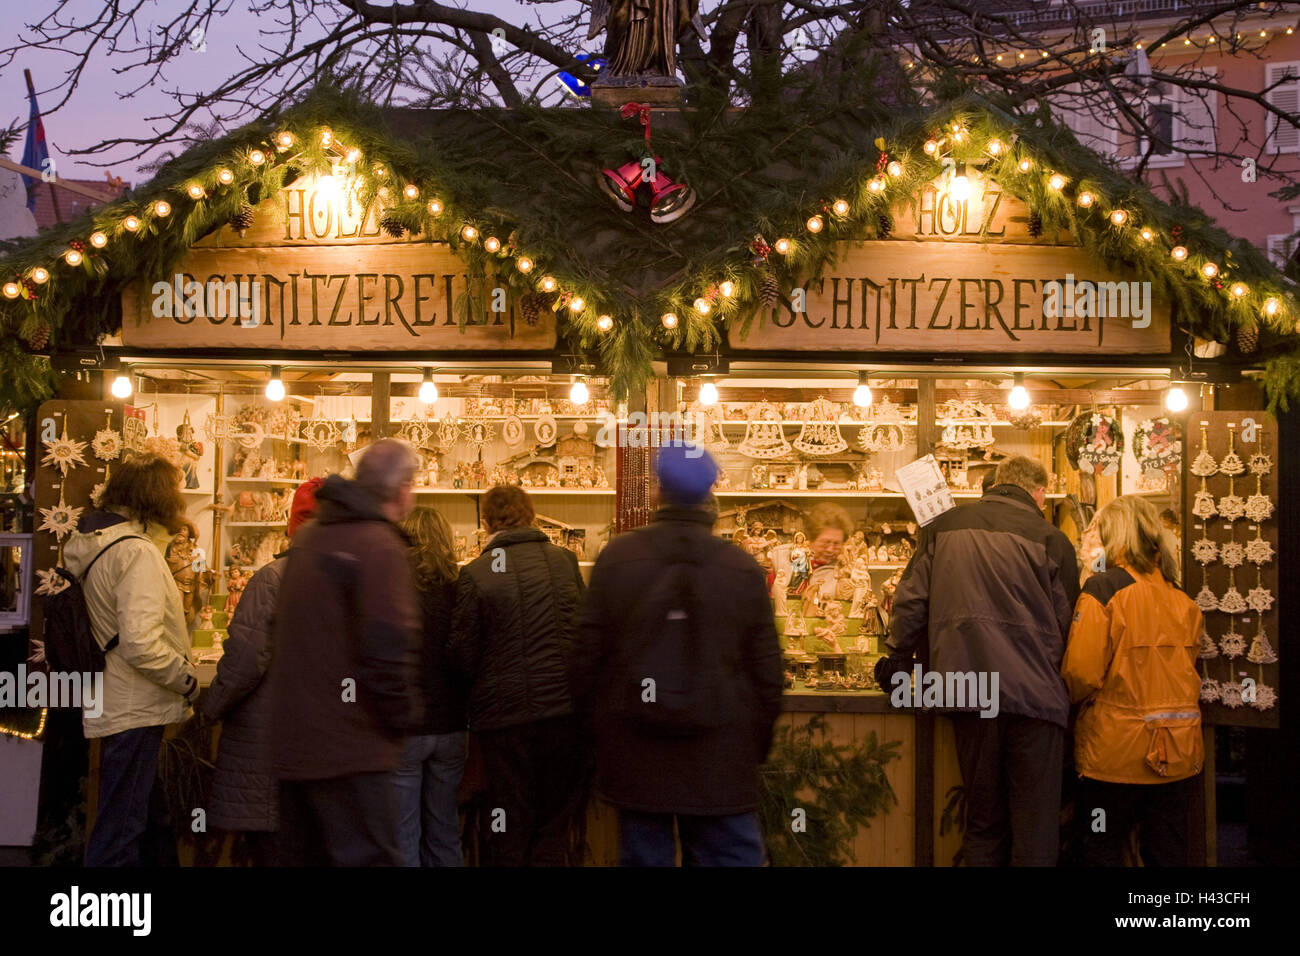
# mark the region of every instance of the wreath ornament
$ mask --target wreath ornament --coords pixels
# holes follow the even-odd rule
[[[1124,437],[1119,421],[1115,417],[1099,411],[1094,411],[1080,416],[1074,421],[1080,424],[1078,434],[1077,457],[1080,471],[1089,474],[1114,475],[1118,471],[1124,447]]]

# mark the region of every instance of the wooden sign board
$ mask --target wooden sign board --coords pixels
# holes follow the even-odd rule
[[[393,239],[379,229],[380,206],[363,207],[326,177],[297,183],[259,205],[244,237],[227,225],[194,244],[172,274],[132,283],[123,293],[122,340],[127,347],[170,349],[247,349],[369,351],[551,350],[556,346],[556,319],[551,311],[543,308],[533,324],[524,322],[516,299],[505,284],[489,277],[476,283],[486,321],[461,327],[459,319],[469,285],[465,263],[445,244],[411,238]]]
[[[1003,190],[998,184],[981,178],[973,172],[969,175],[970,193],[966,199],[957,200],[943,176],[927,184],[913,197],[892,207],[893,228],[890,236],[900,239],[947,242],[1018,242],[1055,244],[1068,237],[1051,235],[1031,236],[1029,230],[1030,211],[1026,203]]]
[[[746,334],[736,327],[729,329],[729,344],[733,350],[847,351],[953,353],[1169,354],[1171,339],[1170,304],[1152,297],[1150,283],[1137,282],[1100,266],[1090,255],[1076,247],[1006,243],[890,241],[845,242],[838,262],[819,277],[794,290],[780,306],[761,312]]]

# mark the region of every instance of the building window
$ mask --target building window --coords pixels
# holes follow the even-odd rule
[[[1287,262],[1295,256],[1297,243],[1296,237],[1290,233],[1283,235],[1268,235],[1267,240],[1267,253],[1271,262],[1280,269],[1284,269]]]
[[[1272,107],[1292,116],[1300,113],[1300,62],[1267,63],[1265,78],[1265,98]],[[1274,153],[1300,152],[1300,129],[1270,113],[1267,118],[1268,140],[1267,150]]]

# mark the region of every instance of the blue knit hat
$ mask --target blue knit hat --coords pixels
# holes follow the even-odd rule
[[[712,456],[699,445],[687,444],[660,447],[656,460],[656,473],[662,494],[672,502],[685,505],[696,505],[706,500],[718,475],[718,467]]]

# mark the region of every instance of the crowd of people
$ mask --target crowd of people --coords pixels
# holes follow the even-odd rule
[[[160,457],[139,457],[114,468],[98,509],[85,515],[65,551],[67,566],[81,581],[97,641],[108,649],[103,714],[83,718],[86,737],[102,739],[97,814],[85,857],[91,867],[138,864],[164,727],[189,717],[191,705],[222,727],[206,819],[217,829],[240,832],[261,865],[458,866],[463,860],[460,796],[473,734],[485,790],[479,840],[487,862],[503,866],[578,864],[572,833],[591,787],[618,812],[620,863],[633,866],[762,865],[758,772],[769,751],[781,701],[783,669],[765,574],[751,554],[715,534],[717,465],[701,449],[662,447],[655,459],[661,505],[648,526],[616,537],[603,550],[585,587],[576,558],[537,530],[526,490],[494,486],[480,500],[487,540],[478,558],[458,567],[448,522],[434,509],[414,507],[415,454],[404,442],[386,438],[368,446],[350,480],[336,475],[298,487],[289,522],[290,548],[254,574],[235,613],[214,684],[200,695],[183,609],[162,553],[186,517],[177,469]],[[1199,609],[1178,588],[1177,546],[1149,503],[1131,495],[1115,499],[1096,516],[1105,565],[1082,585],[1074,547],[1042,514],[1047,473],[1039,463],[1020,457],[1004,460],[980,502],[947,512],[927,526],[894,597],[888,652],[875,674],[884,688],[920,654],[926,667],[939,672],[998,672],[998,716],[952,713],[967,808],[963,853],[969,865],[1053,865],[1057,859],[1066,730],[1074,727],[1078,830],[1087,863],[1118,864],[1136,824],[1147,864],[1185,863],[1189,795],[1203,764],[1195,657],[1202,625]],[[819,560],[833,560],[850,527],[822,516],[813,543]]]

